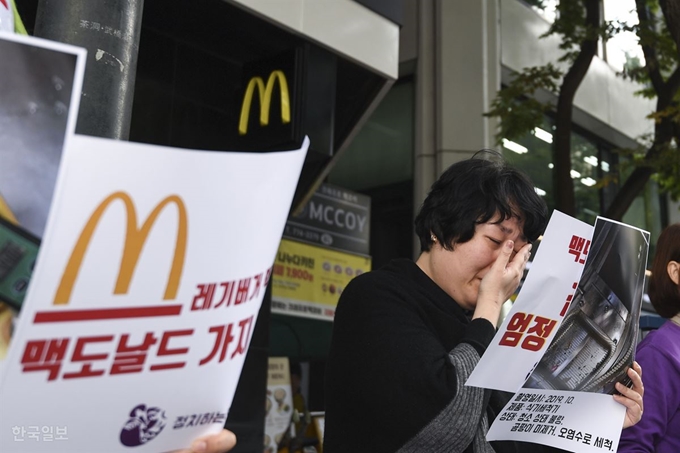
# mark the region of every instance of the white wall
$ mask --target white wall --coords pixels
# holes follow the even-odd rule
[[[227,0],[242,7],[294,33],[304,36],[320,45],[390,79],[395,80],[398,76],[398,66],[399,28],[396,24],[352,0]]]

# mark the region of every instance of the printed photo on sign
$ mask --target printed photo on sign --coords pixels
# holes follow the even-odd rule
[[[84,71],[86,51],[80,48],[32,37],[0,33],[0,61],[3,65],[0,80],[0,177],[0,379],[2,374],[2,362],[7,354],[13,329],[14,319],[24,301],[37,256],[55,186],[58,168],[65,142],[74,132]],[[0,1],[0,17],[3,10],[11,14],[10,2],[5,9]]]
[[[614,386],[616,382],[627,380],[627,369],[632,365],[639,329],[639,315],[641,307],[650,233],[599,217],[596,223],[592,241],[574,235],[570,242],[569,251],[576,260],[583,260],[587,254],[584,270],[576,287],[573,299],[570,295],[563,308],[566,312],[554,339],[524,386],[534,388],[594,392],[611,394],[615,392]],[[525,332],[531,320],[530,315],[517,322],[518,333]],[[550,330],[552,324],[544,322],[538,331]]]
[[[35,236],[42,237],[56,181],[58,167],[66,137],[74,132],[80,97],[86,50],[38,38],[0,34],[0,60],[3,67],[0,86],[0,171],[0,216],[13,220]]]

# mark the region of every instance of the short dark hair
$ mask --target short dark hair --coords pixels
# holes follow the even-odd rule
[[[676,223],[668,226],[663,230],[657,241],[655,255],[651,269],[652,273],[649,284],[649,296],[652,304],[659,315],[665,318],[670,318],[676,315],[680,310],[680,285],[675,284],[668,275],[667,266],[670,261],[680,262],[680,223]]]
[[[486,223],[497,214],[501,214],[498,223],[514,216],[523,222],[523,233],[528,241],[535,241],[543,231],[547,222],[548,212],[546,204],[536,192],[533,184],[524,173],[508,164],[498,152],[483,150],[484,156],[492,159],[481,158],[477,152],[472,158],[452,164],[433,184],[415,219],[415,229],[419,238],[422,252],[429,251],[433,243],[431,236],[433,233],[445,249],[451,250],[454,243],[465,243],[473,237],[477,224]]]

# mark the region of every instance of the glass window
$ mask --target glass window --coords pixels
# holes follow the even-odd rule
[[[576,132],[572,132],[571,143],[572,150],[571,157],[571,175],[574,182],[574,194],[576,205],[576,217],[588,223],[593,224],[596,217],[602,213],[604,209],[605,191],[611,192],[613,184],[604,189],[599,189],[595,186],[599,180],[614,168],[611,163],[614,157],[606,147]],[[537,193],[543,197],[550,209],[555,208],[555,202],[553,184],[552,142],[553,138],[553,129],[552,120],[546,117],[542,126],[534,129],[530,134],[515,142],[503,139],[504,156],[511,163],[523,169],[530,177],[536,186]]]
[[[662,198],[659,193],[658,185],[655,181],[651,180],[646,184],[644,189],[635,199],[622,219],[623,222],[632,225],[650,232],[651,238],[650,257],[654,256],[653,254],[656,241],[662,229],[661,209],[661,202]],[[633,171],[627,167],[625,177]]]
[[[552,171],[552,132],[553,128],[550,121],[546,118],[543,125],[516,142],[503,139],[503,154],[507,161],[525,171],[533,181],[536,187],[536,192],[543,197],[550,208],[554,207],[554,197]]]
[[[595,143],[590,141],[578,134],[572,132],[571,143],[572,148],[571,157],[571,164],[572,166],[571,175],[574,182],[574,193],[578,218],[592,224],[601,211],[599,191],[594,186],[597,182],[599,178],[599,170],[598,149]]]
[[[574,183],[574,193],[576,205],[576,217],[592,225],[597,216],[604,213],[618,191],[618,185],[612,178],[622,167],[624,171],[619,180],[625,180],[632,170],[625,163],[625,158],[620,159],[624,165],[618,166],[619,157],[610,145],[603,142],[595,141],[580,133],[572,132],[571,142],[572,150],[571,157],[572,169],[571,173]],[[551,119],[546,117],[542,126],[518,141],[503,140],[503,154],[507,161],[525,171],[535,184],[537,193],[543,197],[550,209],[555,208],[552,167],[552,134],[553,128]],[[638,195],[622,219],[624,223],[649,231],[654,241],[662,229],[661,208],[661,199],[657,182],[649,181],[642,193]],[[595,184],[603,181],[607,182],[599,186]]]
[[[357,191],[413,180],[414,103],[414,84],[411,79],[396,83],[387,94],[358,133],[330,173],[328,182]]]

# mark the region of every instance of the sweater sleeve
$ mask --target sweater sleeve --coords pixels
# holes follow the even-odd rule
[[[473,443],[478,430],[481,426],[484,434],[488,428],[488,422],[485,413],[486,401],[484,389],[474,387],[468,387],[463,385],[479,360],[480,356],[476,349],[468,343],[462,343],[449,352],[449,358],[455,370],[457,386],[455,396],[433,420],[429,423],[398,452],[402,453],[419,452],[425,451],[432,452],[448,452],[459,453],[465,451],[468,446]]]
[[[670,442],[665,436],[678,436],[676,429],[671,426],[671,420],[673,416],[677,416],[678,407],[680,407],[680,367],[677,361],[668,356],[667,352],[650,343],[636,353],[636,358],[643,371],[642,377],[645,388],[643,399],[644,407],[644,412],[640,421],[635,425],[622,431],[618,452],[623,453],[652,453],[658,451],[660,442]]]

